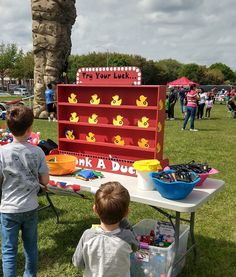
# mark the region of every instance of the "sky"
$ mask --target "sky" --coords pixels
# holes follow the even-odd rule
[[[236,7],[236,0],[230,0],[219,1],[213,0],[94,0],[76,0],[77,18],[72,30],[72,54],[85,54],[92,52],[115,52],[139,55],[147,59],[156,61],[171,58],[185,64],[192,63],[209,66],[214,63],[221,62],[236,70],[236,37],[235,33],[236,19],[235,13]],[[15,43],[26,52],[32,50],[31,15],[31,0],[0,0],[0,42],[9,43]]]

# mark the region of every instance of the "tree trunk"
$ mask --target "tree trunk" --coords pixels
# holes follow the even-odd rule
[[[34,62],[34,113],[35,117],[42,118],[47,116],[45,109],[45,98],[44,94],[47,83],[60,83],[60,79],[63,73],[63,69],[71,50],[71,30],[76,18],[75,0],[31,0],[33,22],[32,23],[33,44]]]

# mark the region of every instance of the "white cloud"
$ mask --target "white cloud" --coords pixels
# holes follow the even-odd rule
[[[226,64],[235,70],[236,68],[234,49],[236,44],[236,39],[234,31],[236,23],[235,11],[236,5],[235,0],[216,1],[214,0],[144,0],[102,0],[98,1],[90,0],[76,0],[77,14],[77,19],[72,31],[72,53],[83,54],[94,51],[102,51],[119,52],[133,54],[138,54],[149,59],[158,60],[168,58],[172,58],[184,63],[189,63],[194,62],[201,64],[209,65],[216,62],[221,62]],[[0,17],[0,41],[7,43],[17,43],[17,45],[27,51],[32,49],[31,20],[31,0],[1,0],[0,5],[1,16]]]

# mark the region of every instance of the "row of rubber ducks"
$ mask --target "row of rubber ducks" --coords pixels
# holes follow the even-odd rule
[[[137,143],[139,147],[144,148],[148,148],[150,147],[147,139],[143,138],[140,138]],[[125,140],[119,135],[115,135],[113,139],[114,144],[119,145],[125,145]],[[96,142],[96,138],[94,133],[93,132],[89,132],[86,136],[86,140],[89,142]],[[73,130],[67,130],[65,136],[66,134],[66,138],[70,140],[74,140],[75,139],[75,135],[73,134]]]
[[[140,94],[139,99],[136,99],[136,105],[139,106],[148,106],[147,96],[141,95]],[[118,96],[120,95],[114,95],[113,97],[112,95],[112,99],[110,103],[110,104],[116,106],[120,106],[122,103],[122,99]],[[90,104],[95,105],[99,105],[101,101],[97,94],[93,94],[91,97],[90,102]],[[73,93],[72,92],[69,98],[68,96],[68,102],[70,103],[74,103],[74,104],[78,103],[77,95]]]
[[[138,121],[138,127],[143,128],[148,128],[149,126],[149,118],[145,116],[144,116],[139,120]],[[124,120],[123,122],[124,117],[120,115],[117,115],[113,120],[113,125],[118,126],[123,126],[124,122]],[[94,113],[88,118],[88,122],[91,124],[97,124],[98,122],[98,115]],[[79,121],[79,117],[76,112],[72,112],[69,120],[71,121],[69,122],[77,122]]]

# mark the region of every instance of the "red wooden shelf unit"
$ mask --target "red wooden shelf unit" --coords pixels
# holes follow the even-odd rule
[[[117,161],[121,161],[130,164],[136,160],[149,159],[156,159],[160,160],[161,164],[166,164],[166,160],[163,160],[163,142],[165,115],[165,108],[166,86],[140,86],[120,85],[122,86],[110,85],[103,86],[95,85],[74,85],[60,84],[57,89],[58,111],[58,143],[59,151],[63,153],[70,153],[82,158],[100,159]]]

